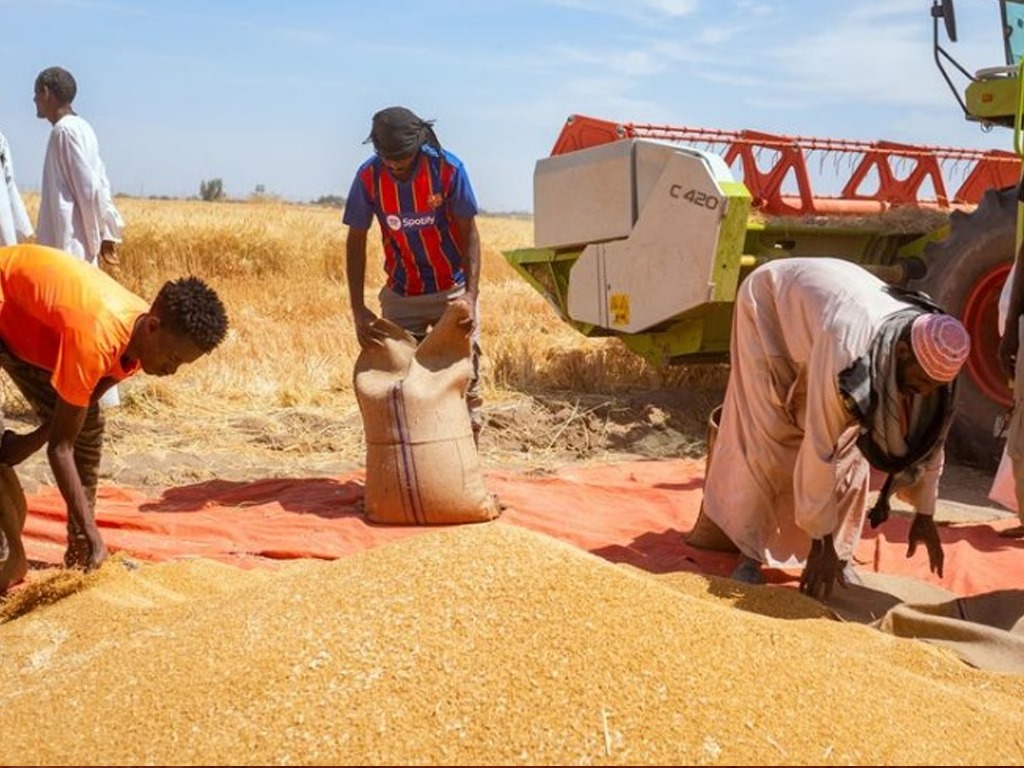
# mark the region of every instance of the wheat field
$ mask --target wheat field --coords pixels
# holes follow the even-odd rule
[[[358,409],[351,376],[359,350],[351,318],[345,272],[345,228],[339,209],[274,201],[219,202],[118,198],[117,205],[126,222],[118,279],[148,301],[166,280],[194,274],[213,286],[226,305],[231,328],[223,345],[167,380],[139,375],[121,384],[122,407],[108,421],[108,446],[115,452],[132,453],[156,447],[201,446],[215,438],[240,433],[238,451],[265,444],[300,454],[324,452],[359,454]],[[587,339],[560,320],[554,308],[507,264],[502,251],[532,246],[532,218],[485,216],[477,218],[483,248],[479,316],[483,353],[481,383],[486,409],[542,396],[563,397],[571,404],[560,416],[556,406],[553,420],[578,419],[588,447],[593,431],[607,432],[607,422],[596,425],[579,399],[595,395],[605,405],[620,394],[717,385],[717,377],[703,366],[656,369],[614,339]],[[377,310],[377,293],[384,280],[380,237],[375,225],[368,239],[366,305]],[[524,437],[521,442],[555,452],[569,432],[557,424],[542,434]],[[27,407],[3,377],[4,415],[32,419]],[[704,402],[694,413],[694,438],[703,440]],[[34,221],[39,197],[30,193],[24,198]],[[338,421],[354,428],[336,428]]]
[[[199,275],[216,289],[227,306],[232,329],[224,346],[175,378],[176,390],[187,384],[227,405],[324,405],[352,397],[351,373],[358,349],[351,320],[344,267],[345,229],[338,209],[273,202],[250,203],[119,199],[117,203],[127,223],[121,254],[121,281],[144,298],[151,298],[165,280],[187,274]],[[611,392],[663,382],[672,374],[652,369],[615,340],[588,340],[560,321],[554,309],[509,267],[501,252],[532,245],[532,220],[525,217],[483,217],[478,220],[482,245],[480,320],[485,355],[484,390],[493,400],[519,390],[542,389]],[[369,238],[366,296],[368,307],[377,308],[376,295],[383,282],[382,252],[378,233],[373,229]],[[157,394],[166,384],[152,380],[139,394]]]

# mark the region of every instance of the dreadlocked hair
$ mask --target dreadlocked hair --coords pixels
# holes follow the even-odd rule
[[[161,288],[150,309],[170,332],[191,340],[205,353],[209,352],[222,342],[226,334],[228,323],[225,307],[215,291],[198,278],[190,276],[167,282]]]

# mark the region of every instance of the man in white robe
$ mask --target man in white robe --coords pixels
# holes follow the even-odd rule
[[[115,244],[120,242],[123,222],[112,200],[111,191],[96,135],[89,123],[75,113],[72,104],[78,88],[71,73],[59,67],[52,67],[42,71],[36,78],[34,99],[38,117],[48,120],[52,125],[44,162],[41,195],[37,226],[37,243],[66,251],[95,265],[106,266],[116,264]]]
[[[117,267],[116,243],[121,242],[122,219],[114,204],[97,137],[90,124],[74,112],[72,104],[77,92],[77,84],[71,73],[61,67],[50,67],[39,73],[34,86],[34,98],[38,117],[49,121],[52,126],[44,161],[41,195],[37,226],[37,243],[57,248],[110,272]],[[115,385],[106,391],[100,401],[103,406],[116,406],[121,402]]]
[[[27,241],[35,233],[16,184],[10,148],[5,136],[0,132],[0,246],[13,245]]]
[[[733,578],[761,582],[760,563],[775,567],[803,567],[801,590],[827,599],[836,580],[845,585],[847,562],[859,539],[867,508],[869,463],[891,474],[898,492],[916,511],[909,538],[908,556],[924,543],[932,570],[941,573],[943,553],[933,517],[944,456],[943,444],[951,417],[955,378],[969,351],[969,337],[961,324],[921,297],[891,288],[857,264],[828,258],[791,258],[759,266],[740,286],[733,318],[730,374],[719,431],[705,481],[703,512],[742,552]]]

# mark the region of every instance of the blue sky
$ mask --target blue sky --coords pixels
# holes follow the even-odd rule
[[[94,124],[114,191],[135,195],[196,196],[201,179],[221,177],[229,197],[246,197],[258,184],[289,201],[347,193],[353,172],[369,152],[364,140],[374,110],[398,103],[434,120],[440,141],[464,161],[483,210],[531,211],[534,161],[548,154],[568,114],[578,113],[612,120],[762,131],[815,136],[1010,149],[1010,134],[1003,129],[985,133],[965,120],[932,61],[930,0],[784,0],[435,0],[354,3],[343,0],[201,0],[0,0],[0,127],[12,146],[19,187],[37,190],[49,124],[35,117],[31,91],[37,71],[54,64],[69,68],[79,83],[76,111]],[[996,0],[957,0],[959,42],[946,48],[971,71],[1004,63]]]

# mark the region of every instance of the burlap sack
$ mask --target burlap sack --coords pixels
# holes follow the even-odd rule
[[[9,587],[21,581],[27,573],[27,561],[21,538],[27,514],[27,503],[20,483],[14,470],[6,465],[0,465],[0,595],[4,594]]]
[[[472,372],[469,311],[464,303],[454,301],[418,348],[412,336],[391,322],[379,318],[374,325],[385,337],[381,344],[370,345],[361,352],[355,364],[354,385],[363,420],[367,446],[366,467],[365,512],[369,522],[406,525],[449,524],[486,521],[497,517],[501,511],[495,498],[486,491],[465,398]]]

